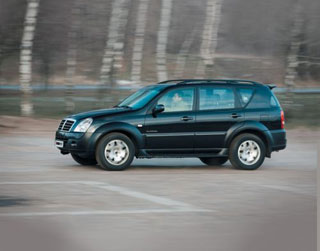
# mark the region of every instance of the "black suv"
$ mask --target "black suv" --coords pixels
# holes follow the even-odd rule
[[[64,155],[70,153],[74,160],[83,165],[93,165],[98,163],[104,170],[122,170],[129,167],[134,157],[141,158],[168,157],[197,157],[207,165],[222,165],[229,159],[233,166],[237,168],[250,170],[257,169],[263,162],[266,157],[271,157],[271,152],[286,148],[286,133],[284,129],[284,114],[277,99],[271,90],[274,86],[261,84],[253,81],[243,80],[207,79],[209,80],[184,79],[182,80],[170,80],[142,88],[111,109],[105,109],[86,112],[70,116],[62,120],[56,133],[55,144]]]

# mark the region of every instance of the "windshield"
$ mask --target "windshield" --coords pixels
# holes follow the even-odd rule
[[[159,93],[162,89],[163,88],[159,87],[150,86],[141,89],[124,99],[121,103],[120,103],[115,107],[125,107],[136,108],[141,108],[145,105]]]

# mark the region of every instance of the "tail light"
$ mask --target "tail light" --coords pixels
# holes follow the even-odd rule
[[[282,109],[281,111],[281,129],[284,129],[285,121],[284,113]]]

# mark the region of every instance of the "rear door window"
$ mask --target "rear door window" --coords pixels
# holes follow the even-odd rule
[[[212,110],[227,109],[231,109],[235,108],[235,97],[234,92],[232,88],[225,87],[221,87],[207,86],[208,87],[203,87],[199,88],[199,94],[200,98],[199,103],[199,109],[202,110]]]

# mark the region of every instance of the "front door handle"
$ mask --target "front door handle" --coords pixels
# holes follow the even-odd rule
[[[186,121],[193,120],[193,117],[185,116],[184,116],[179,119],[182,121]]]
[[[232,113],[231,116],[232,118],[236,118],[241,117],[241,115],[237,113]]]

